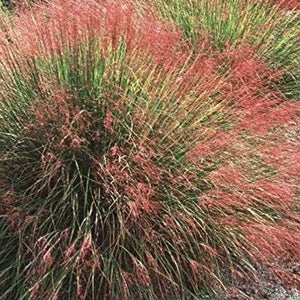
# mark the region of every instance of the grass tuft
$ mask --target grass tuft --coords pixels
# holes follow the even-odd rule
[[[12,18],[1,18],[0,49],[0,241],[0,299],[201,299],[207,296],[221,299],[224,292],[241,280],[258,278],[260,264],[283,280],[291,279],[295,287],[300,281],[282,266],[299,260],[300,239],[296,238],[299,226],[299,146],[297,138],[300,102],[294,100],[297,90],[293,83],[284,85],[290,92],[278,89],[278,82],[283,82],[296,59],[290,56],[295,50],[290,17],[284,19],[290,31],[284,54],[275,54],[276,46],[262,43],[262,37],[254,33],[267,23],[266,37],[273,35],[274,16],[282,12],[281,8],[258,2],[229,1],[226,5],[219,1],[165,2],[155,1],[152,12],[147,2],[87,0],[55,0],[19,9]],[[201,15],[201,28],[195,13]],[[157,7],[163,18],[156,16]]]

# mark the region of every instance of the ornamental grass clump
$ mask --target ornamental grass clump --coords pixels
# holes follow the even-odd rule
[[[201,299],[207,295],[215,298],[244,278],[258,279],[257,265],[262,265],[282,279],[298,284],[300,280],[283,267],[299,259],[299,238],[298,194],[299,146],[297,139],[299,102],[288,99],[274,87],[274,82],[282,79],[282,70],[274,71],[249,42],[237,48],[228,46],[222,53],[215,49],[214,42],[202,31],[196,52],[180,28],[171,23],[160,20],[147,4],[133,1],[71,0],[56,0],[21,9],[11,18],[2,18],[0,38],[0,220],[0,299]],[[287,152],[291,160],[285,159]]]
[[[160,0],[155,0],[152,5],[157,8],[157,13],[162,19],[174,22],[183,32],[185,37],[196,51],[199,47],[198,43],[202,41],[203,33],[209,36],[212,46],[218,51],[223,51],[229,48],[237,48],[246,44],[250,44],[255,48],[257,53],[275,70],[282,69],[284,76],[277,83],[277,88],[290,98],[299,99],[299,67],[300,63],[299,58],[300,47],[299,34],[300,21],[299,6],[299,1],[275,0],[257,0],[253,1],[243,0],[231,0],[227,1],[219,0],[214,0],[210,1],[204,0],[191,1],[181,0],[172,0],[168,1]]]

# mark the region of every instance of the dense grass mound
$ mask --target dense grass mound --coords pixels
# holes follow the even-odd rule
[[[287,64],[270,64],[275,48],[257,47],[254,31],[265,21],[265,14],[271,3],[260,12],[254,3],[244,23],[234,22],[234,26],[254,25],[246,31],[236,31],[237,37],[227,35],[226,44],[221,31],[212,40],[210,34],[196,26],[187,31],[174,21],[171,1],[167,7],[151,6],[147,2],[87,0],[54,0],[18,10],[13,17],[2,17],[0,39],[0,218],[0,299],[202,299],[206,295],[216,298],[245,278],[259,279],[258,265],[262,266],[293,286],[299,284],[299,277],[288,270],[288,265],[300,260],[298,171],[300,167],[299,130],[299,102],[282,93],[277,84],[285,79]],[[198,9],[208,18],[213,9],[205,0]],[[276,4],[270,14],[282,13]],[[210,28],[214,23],[207,18],[204,23]],[[227,31],[232,27],[223,24],[219,29]],[[169,8],[172,18],[165,18]],[[185,10],[190,18],[192,10]],[[293,98],[297,94],[293,85]]]
[[[185,38],[191,42],[191,46],[198,49],[204,34],[208,36],[213,47],[218,51],[225,51],[229,48],[235,48],[240,47],[244,44],[251,44],[259,55],[265,59],[274,70],[281,69],[284,75],[278,83],[278,88],[290,98],[299,99],[299,87],[300,83],[299,78],[299,67],[300,63],[299,58],[300,47],[299,32],[300,23],[299,4],[298,0],[294,1],[280,0],[275,1],[271,0],[264,1],[232,0],[227,1],[219,0],[208,1],[204,0],[191,1],[181,0],[155,0],[152,5],[157,8],[157,13],[165,20],[172,21],[180,27],[184,34]]]

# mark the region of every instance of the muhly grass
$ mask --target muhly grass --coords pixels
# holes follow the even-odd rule
[[[260,56],[267,60],[268,64],[275,70],[280,69],[284,72],[284,75],[278,83],[278,87],[282,91],[290,98],[299,99],[299,55],[300,49],[299,30],[300,24],[299,1],[265,1],[231,0],[227,1],[219,0],[208,1],[204,0],[189,1],[183,0],[172,0],[168,1],[160,0],[153,0],[153,6],[157,8],[157,13],[162,19],[173,22],[181,29],[185,37],[197,51],[202,41],[204,35],[208,36],[213,47],[218,51],[225,51],[229,48],[237,48],[243,45],[244,43],[252,45]]]
[[[230,1],[233,9],[225,12],[234,22],[218,24],[213,18],[211,2],[200,0],[205,26],[217,31],[220,35],[205,32],[198,26],[182,28],[182,22],[196,22],[188,9],[177,11],[175,16],[189,17],[177,25],[157,15],[158,6],[163,16],[174,16],[172,2],[162,8],[155,4],[151,10],[148,3],[130,1],[70,0],[56,0],[20,9],[11,17],[1,19],[0,50],[0,243],[0,299],[201,299],[207,295],[217,300],[223,291],[234,287],[237,281],[259,279],[258,265],[262,266],[291,286],[299,285],[299,277],[284,267],[299,260],[300,239],[299,234],[299,102],[289,98],[278,87],[295,58],[286,59],[280,65],[270,64],[270,60],[277,61],[276,51],[295,51],[294,38],[286,39],[287,46],[260,43],[256,30],[282,10],[265,5],[252,0],[241,21],[234,15],[237,1]],[[199,2],[185,2],[193,6]],[[197,46],[191,42],[196,36]],[[248,297],[240,291],[240,297]]]

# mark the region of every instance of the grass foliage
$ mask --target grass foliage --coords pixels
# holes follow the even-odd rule
[[[259,279],[258,264],[292,286],[299,284],[299,277],[288,270],[288,264],[300,261],[299,217],[299,115],[298,38],[299,17],[297,13],[286,15],[286,9],[272,2],[246,1],[151,1],[55,0],[18,8],[12,17],[1,15],[0,50],[0,230],[0,299],[202,299],[208,295],[216,300],[242,280]],[[241,297],[248,297],[243,291],[239,291]]]
[[[182,31],[186,39],[190,41],[193,47],[197,49],[204,36],[208,36],[213,47],[219,51],[233,47],[236,48],[245,43],[253,45],[261,56],[268,60],[268,63],[275,69],[282,69],[285,73],[285,79],[279,83],[280,89],[286,93],[289,97],[293,97],[299,99],[298,89],[299,83],[299,56],[300,46],[299,33],[300,19],[299,14],[296,9],[298,4],[286,3],[289,1],[279,1],[275,3],[272,1],[246,1],[234,0],[226,1],[218,0],[212,1],[198,0],[194,1],[176,0],[154,0],[154,5],[157,9],[159,15],[164,19],[175,23]],[[281,5],[284,5],[291,10],[282,10]]]

